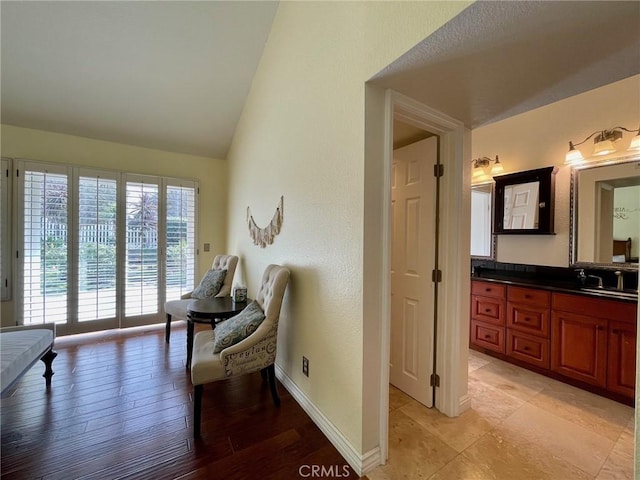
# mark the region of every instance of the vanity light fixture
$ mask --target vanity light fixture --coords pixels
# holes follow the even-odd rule
[[[594,145],[593,156],[602,156],[616,151],[614,143],[621,139],[624,131],[636,134],[630,143],[628,150],[640,150],[640,129],[634,130],[619,126],[608,130],[595,131],[581,142],[577,143],[569,142],[569,150],[566,155],[564,163],[569,165],[578,163],[584,160],[581,152],[575,148],[595,136],[594,141]]]
[[[489,174],[493,176],[504,172],[503,166],[499,159],[497,154],[494,160],[488,157],[483,157],[477,158],[472,160],[473,168],[473,179]]]

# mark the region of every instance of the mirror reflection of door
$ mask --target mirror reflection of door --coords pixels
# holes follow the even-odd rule
[[[471,256],[482,257],[491,257],[492,254],[491,249],[492,238],[491,227],[491,210],[492,200],[491,196],[492,188],[492,184],[485,184],[472,186],[471,195],[471,233],[470,252]]]
[[[532,229],[538,227],[539,182],[529,182],[527,183],[506,186],[504,190],[504,229]]]

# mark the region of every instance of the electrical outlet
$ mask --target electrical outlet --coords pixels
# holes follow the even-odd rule
[[[205,252],[209,252],[210,250],[210,243],[204,243],[204,250]]]
[[[304,355],[302,358],[302,373],[306,376],[308,377],[309,375],[309,361]]]

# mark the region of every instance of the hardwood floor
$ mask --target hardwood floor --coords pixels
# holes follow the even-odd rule
[[[50,391],[46,392],[42,364],[35,366],[11,389],[1,396],[1,479],[113,479],[117,478],[166,479],[182,478],[233,479],[359,478],[282,385],[278,387],[282,402],[279,408],[273,405],[268,385],[258,373],[206,385],[203,394],[202,437],[194,442],[192,427],[193,412],[192,393],[189,372],[185,369],[186,351],[186,329],[183,322],[173,324],[170,345],[164,342],[163,326],[105,332],[98,334],[57,338],[55,348],[59,355],[53,363],[54,374]],[[320,473],[337,472],[341,475],[311,476],[312,471]]]

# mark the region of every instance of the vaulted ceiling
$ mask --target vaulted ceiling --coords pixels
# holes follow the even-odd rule
[[[271,1],[54,2],[1,1],[1,118],[3,123],[209,157],[225,158],[279,4]],[[640,73],[640,1],[518,1],[478,1],[371,79],[380,86],[394,89],[464,122],[471,129]]]

